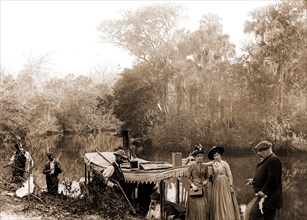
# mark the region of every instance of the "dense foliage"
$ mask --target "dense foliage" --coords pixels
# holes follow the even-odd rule
[[[245,25],[246,41],[241,55],[236,54],[235,46],[230,42],[228,35],[224,33],[220,18],[212,14],[203,15],[198,28],[194,32],[178,27],[184,7],[174,4],[158,4],[141,7],[134,11],[125,11],[118,20],[105,20],[96,27],[103,40],[126,50],[136,58],[133,67],[122,72],[114,85],[104,81],[97,81],[97,75],[101,74],[98,68],[90,77],[68,75],[64,78],[50,78],[50,69],[46,67],[46,55],[29,61],[15,78],[2,67],[0,78],[1,125],[0,129],[1,141],[9,140],[18,137],[33,137],[60,132],[91,132],[106,129],[124,129],[129,131],[137,146],[150,147],[156,149],[190,151],[194,145],[200,143],[206,146],[219,145],[241,149],[246,148],[263,139],[272,140],[277,147],[290,151],[294,149],[307,150],[306,101],[307,88],[306,75],[306,12],[304,1],[282,2],[253,10]],[[110,75],[112,71],[108,69],[103,73]]]
[[[176,27],[176,22],[180,17],[181,8],[164,5],[164,10],[161,10],[161,5],[144,7],[129,13],[118,20],[108,20],[101,23],[98,29],[103,35],[103,39],[125,49],[137,58],[133,68],[122,73],[121,78],[114,86],[114,95],[110,98],[108,106],[112,106],[115,114],[134,137],[149,140],[154,148],[168,150],[191,150],[195,144],[200,143],[206,146],[221,145],[243,149],[262,139],[272,140],[277,147],[288,150],[307,150],[306,105],[306,19],[303,1],[283,2],[256,9],[250,13],[250,18],[245,25],[247,40],[241,56],[236,55],[234,46],[223,31],[220,18],[213,14],[204,15],[197,30],[193,32]],[[137,50],[138,46],[142,47],[143,55]],[[146,17],[138,15],[146,10]],[[140,46],[137,42],[147,42]],[[155,31],[163,26],[160,32]],[[163,25],[171,22],[171,26]]]
[[[15,78],[10,74],[2,70],[0,79],[1,91],[0,101],[1,105],[0,111],[1,117],[1,124],[0,129],[1,141],[5,142],[19,138],[24,139],[21,141],[26,141],[25,138],[36,138],[55,133],[72,132],[91,132],[117,128],[118,121],[113,117],[111,112],[102,108],[98,109],[99,97],[110,93],[110,88],[106,82],[92,81],[89,77],[68,75],[64,78],[51,78],[42,74],[38,76],[37,72],[41,73],[45,70],[42,68],[45,64],[40,63],[31,63],[25,67]],[[36,66],[36,71],[28,66]]]

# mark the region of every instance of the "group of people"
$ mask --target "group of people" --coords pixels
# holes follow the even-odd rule
[[[26,181],[26,179],[30,176],[32,171],[34,167],[34,163],[31,155],[28,151],[24,150],[21,142],[14,143],[15,151],[8,164],[3,167],[12,167],[12,179],[14,183],[21,184]],[[48,193],[55,195],[58,194],[58,189],[59,181],[58,176],[62,171],[62,169],[59,161],[55,159],[54,155],[50,152],[45,155],[49,159],[46,163],[42,173],[46,175],[46,181],[47,189]]]
[[[201,147],[197,147],[191,154],[196,159],[188,165],[187,176],[190,187],[190,195],[187,204],[186,220],[241,220],[240,213],[233,186],[233,176],[229,164],[221,158],[224,152],[224,148],[215,146],[208,151],[209,162],[204,163],[204,151]],[[249,209],[245,214],[245,219],[254,220],[264,219],[265,220],[274,220],[276,216],[276,209],[280,209],[282,205],[282,182],[281,178],[282,172],[282,167],[280,159],[272,152],[272,143],[268,141],[262,141],[253,148],[261,159],[257,165],[254,177],[247,179],[246,185],[252,185],[254,190],[255,196],[248,205]]]
[[[189,165],[187,171],[187,178],[191,192],[187,202],[186,220],[237,220],[241,219],[239,208],[234,189],[231,169],[228,163],[222,159],[224,148],[219,146],[215,146],[210,149],[207,155],[209,162],[204,163],[204,149],[198,145],[192,153],[194,160]],[[255,220],[263,219],[266,220],[274,220],[276,216],[276,210],[281,208],[282,204],[282,182],[281,178],[282,172],[282,167],[280,159],[272,151],[273,144],[268,141],[262,141],[256,145],[253,149],[260,158],[253,178],[247,179],[246,185],[252,185],[254,190],[255,196],[248,205],[249,209],[246,211],[244,219]],[[124,176],[120,166],[123,162],[123,159],[127,158],[123,150],[119,149],[114,154],[116,159],[112,164],[103,171],[103,175],[109,187],[124,187]],[[150,196],[151,203],[145,219],[159,219],[160,213],[160,206],[159,202],[160,196],[156,191]]]
[[[211,161],[204,164],[204,150],[199,146],[191,155],[196,159],[189,166],[187,173],[188,182],[191,187],[192,192],[188,198],[186,219],[204,220],[208,219],[213,220],[236,220],[240,219],[240,215],[236,199],[234,194],[232,173],[229,165],[226,161],[222,160],[222,155],[224,152],[224,148],[214,146],[208,153],[208,157]],[[193,191],[198,191],[199,189],[201,193],[197,195],[193,194]]]
[[[204,151],[200,145],[191,153],[195,160],[190,163],[187,170],[187,179],[190,186],[189,192],[190,192],[187,203],[186,220],[237,220],[241,219],[238,205],[233,186],[233,178],[230,166],[227,162],[222,159],[224,148],[219,146],[212,147],[207,154],[209,162],[204,163]],[[247,179],[246,185],[252,185],[254,190],[255,196],[248,205],[249,209],[246,213],[245,219],[254,220],[258,220],[262,218],[265,220],[274,220],[276,216],[276,209],[280,209],[282,205],[282,165],[280,159],[272,151],[273,144],[268,141],[262,141],[255,146],[254,149],[261,160],[257,165],[254,177]],[[119,189],[123,192],[125,185],[124,175],[120,166],[127,157],[124,150],[119,149],[114,154],[116,160],[103,170],[102,176],[105,180],[107,186]],[[8,165],[13,165],[13,169],[12,173],[15,181],[24,180],[26,174],[30,172],[33,167],[33,161],[29,152],[25,151],[20,143],[15,143],[16,150]],[[50,194],[58,194],[58,176],[62,171],[61,166],[52,153],[47,153],[48,162],[45,165],[43,172],[46,176],[47,189]],[[151,202],[149,210],[146,216],[147,219],[159,219],[160,207],[158,203],[160,195],[154,192],[151,197]]]

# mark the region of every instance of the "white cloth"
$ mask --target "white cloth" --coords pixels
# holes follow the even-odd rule
[[[262,215],[263,213],[264,215],[263,210],[263,205],[265,198],[266,197],[262,197],[259,202],[259,209]]]
[[[103,173],[103,177],[106,178],[108,178],[112,176],[114,172],[114,167],[112,166],[108,166],[108,167],[104,169]]]
[[[110,180],[109,182],[109,178],[113,175],[115,169],[114,168],[111,164],[110,166],[106,167],[103,172],[102,174],[105,181],[106,181],[107,185],[107,186],[112,187],[114,186],[114,182],[113,184]]]
[[[55,160],[54,160],[50,162],[50,174],[54,174],[55,166]]]
[[[33,160],[29,152],[27,151],[25,151],[26,163],[25,168],[25,172],[29,172],[31,168],[32,169],[34,165],[34,164]]]
[[[21,198],[29,194],[33,193],[34,189],[34,182],[33,175],[32,175],[24,182],[22,187],[16,190],[16,195]]]
[[[153,207],[149,207],[149,210],[146,216],[146,219],[151,220],[156,220],[161,219],[161,207],[159,203],[158,203]]]

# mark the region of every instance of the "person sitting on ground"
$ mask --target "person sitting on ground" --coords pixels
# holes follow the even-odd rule
[[[147,215],[146,214],[146,219],[151,220],[156,220],[161,219],[161,207],[159,202],[160,200],[160,194],[156,192],[154,192],[150,195],[151,201],[149,207],[149,209]]]

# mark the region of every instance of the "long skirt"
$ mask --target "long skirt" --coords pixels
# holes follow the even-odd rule
[[[210,206],[209,204],[210,209],[209,212],[210,220],[236,220],[240,219],[239,209],[236,205],[236,199],[232,194],[231,192],[229,183],[227,179],[226,175],[217,175],[213,183],[212,188],[210,202]]]
[[[189,220],[205,220],[207,219],[207,215],[206,211],[207,211],[206,199],[205,195],[201,196],[193,197],[189,196],[188,198],[187,205],[186,218],[184,219]]]

